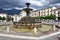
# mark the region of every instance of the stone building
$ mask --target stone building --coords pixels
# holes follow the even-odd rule
[[[56,12],[52,10],[58,9],[55,7],[47,7],[49,8],[44,8],[39,10],[31,11],[31,12],[30,16],[33,17],[45,16],[52,14],[55,14]]]
[[[46,16],[51,14],[55,14],[57,18],[55,19],[58,20],[59,19],[60,21],[60,8],[54,7],[46,7],[48,8],[44,8],[39,10],[34,10],[30,11],[30,12],[29,16],[34,17]],[[22,20],[20,19],[26,16],[26,13],[23,9],[20,13],[20,14],[17,15],[17,14],[12,17],[14,17],[14,21],[17,21]]]
[[[46,16],[51,14],[55,14],[56,16],[57,17],[58,17],[58,12],[60,11],[56,10],[56,11],[54,10],[58,8],[56,7],[46,7],[48,8],[44,8],[39,10],[31,11],[30,15],[31,17],[35,17]],[[57,20],[57,18],[55,19]]]
[[[21,20],[21,18],[22,18],[26,16],[26,12],[23,10],[18,14],[14,14],[13,17],[14,20],[12,21],[17,22]]]
[[[0,14],[1,17],[5,17],[6,19],[7,16],[8,15],[4,13],[0,13]]]
[[[60,8],[56,8],[58,9],[52,10],[56,12],[56,15],[58,15],[57,18],[58,16],[58,20],[60,20]]]

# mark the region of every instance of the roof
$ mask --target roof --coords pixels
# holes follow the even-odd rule
[[[41,11],[39,10],[44,10],[49,8],[53,8],[51,7],[45,7],[38,10],[32,11],[31,12]]]
[[[52,11],[60,10],[60,7],[54,10]]]

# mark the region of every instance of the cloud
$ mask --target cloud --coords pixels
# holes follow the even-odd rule
[[[13,8],[18,9],[18,10],[23,8],[26,7],[25,3],[28,2],[32,4],[29,6],[35,9],[37,9],[45,6],[46,7],[50,5],[60,5],[59,2],[60,4],[60,0],[0,0],[0,8],[10,9]]]
[[[43,6],[43,3],[39,1],[30,1],[30,3],[34,6]]]
[[[32,5],[35,6],[33,5],[38,6],[43,6],[42,2],[35,0],[27,0],[25,1],[31,3],[31,5]]]
[[[60,7],[60,3],[56,3],[54,4],[49,5],[52,6]]]
[[[12,8],[3,8],[1,9],[8,10],[14,9],[18,10],[22,10],[23,8],[14,7]]]
[[[49,1],[47,0],[25,0],[24,2],[26,3],[27,2],[31,3],[32,6],[43,6],[49,3]]]

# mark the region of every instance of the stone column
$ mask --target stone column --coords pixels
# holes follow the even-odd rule
[[[9,34],[9,26],[7,26],[7,31]]]

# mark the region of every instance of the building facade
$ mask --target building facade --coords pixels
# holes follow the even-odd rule
[[[60,20],[60,8],[54,7],[47,7],[49,8],[45,8],[38,10],[30,11],[30,12],[29,16],[34,17],[46,16],[52,14],[56,15],[57,19],[56,17],[56,20]],[[14,20],[14,22],[16,22],[20,20],[22,20],[20,19],[26,16],[26,13],[23,9],[18,15],[16,14],[13,16]]]
[[[57,17],[58,17],[58,12],[60,11],[54,9],[58,9],[55,7],[49,7],[47,8],[46,8],[34,11],[31,11],[30,15],[31,17],[35,17],[46,16],[51,14],[55,14],[56,16]],[[57,18],[55,19],[57,20]]]
[[[5,17],[6,19],[7,16],[8,15],[4,13],[0,13],[0,14],[1,17]]]
[[[54,10],[57,14],[58,12],[58,20],[60,20],[60,8],[58,8]]]
[[[26,13],[23,9],[18,15],[16,14],[13,15],[13,19],[15,20],[12,21],[17,22],[21,20],[21,18],[22,18],[26,16]]]

